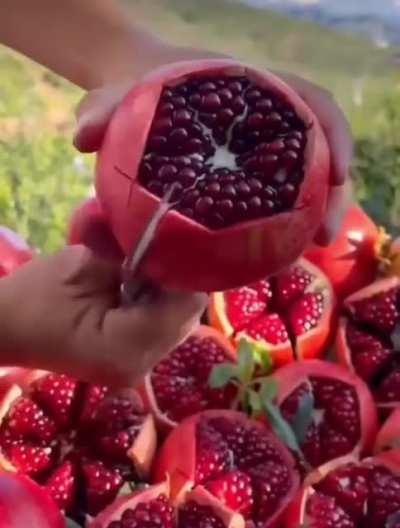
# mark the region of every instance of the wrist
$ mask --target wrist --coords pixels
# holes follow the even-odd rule
[[[9,276],[0,278],[0,364],[5,365],[15,365],[24,366],[20,364],[21,355],[19,351],[23,348],[19,342],[19,337],[21,337],[21,333],[18,327],[16,315],[18,311],[16,307],[17,301],[12,294],[13,288],[12,286],[13,276]]]

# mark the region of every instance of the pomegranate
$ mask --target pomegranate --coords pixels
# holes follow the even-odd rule
[[[349,209],[344,219],[340,230],[335,240],[327,247],[314,246],[305,252],[304,256],[320,268],[329,278],[338,298],[343,299],[352,293],[369,284],[376,278],[378,270],[378,256],[379,244],[382,234],[374,223],[358,204],[353,204]]]
[[[65,522],[57,506],[47,492],[27,477],[7,472],[0,472],[0,528],[23,528],[27,527],[48,528],[65,528]]]
[[[158,423],[162,429],[167,430],[173,427],[184,418],[199,411],[216,408],[229,408],[232,400],[236,393],[235,387],[231,384],[221,389],[211,389],[208,382],[211,371],[214,365],[235,360],[235,350],[227,339],[213,328],[203,325],[163,360],[146,376],[142,390],[144,400],[157,419]]]
[[[175,503],[181,504],[192,491],[205,489],[219,500],[222,504],[243,516],[249,526],[277,527],[283,513],[296,492],[299,482],[294,459],[285,447],[262,423],[251,420],[241,413],[227,410],[213,410],[199,413],[186,419],[171,432],[162,446],[155,464],[155,480],[160,482],[168,476],[171,487],[171,495]]]
[[[376,438],[375,447],[375,452],[379,452],[390,449],[400,449],[400,407],[395,408],[382,426]]]
[[[220,504],[213,496],[204,490],[192,492],[187,498],[186,502],[177,509],[174,509],[169,500],[169,488],[164,482],[139,492],[118,499],[89,524],[89,528],[227,528],[245,528],[243,517]]]
[[[114,115],[99,154],[97,170],[97,193],[115,236],[126,254],[135,247],[164,194],[173,190],[170,209],[161,222],[142,265],[142,273],[150,279],[170,287],[208,291],[222,290],[243,285],[275,272],[293,262],[311,240],[324,213],[329,175],[329,150],[318,121],[300,97],[278,78],[268,72],[260,72],[232,60],[204,60],[174,64],[155,71],[131,90]]]
[[[32,258],[32,252],[25,241],[19,235],[8,228],[0,225],[0,277],[8,274],[18,267]]]
[[[287,270],[271,278],[262,280],[240,288],[211,294],[209,317],[212,324],[235,342],[244,337],[251,341],[257,341],[263,344],[270,354],[277,367],[291,361],[295,358],[302,359],[317,357],[324,353],[329,342],[335,322],[335,298],[329,281],[319,269],[305,259],[301,258]]]
[[[2,419],[0,430],[1,466],[29,476],[48,489],[60,508],[73,515],[83,512],[95,514],[112,501],[125,483],[134,482],[147,477],[156,446],[156,436],[153,418],[144,412],[139,395],[132,390],[119,394],[109,393],[105,387],[83,384],[65,376],[51,373],[44,373],[24,391],[15,384],[4,398],[0,415]]]
[[[400,319],[399,303],[400,279],[393,277],[379,280],[347,298],[344,304],[344,315],[340,323],[338,333],[336,345],[337,355],[340,361],[356,373],[368,383],[374,395],[378,405],[383,410],[389,410],[400,403],[400,362],[398,358],[400,343],[398,339]]]
[[[296,414],[302,397],[308,392],[312,393],[313,401],[312,418],[300,445],[306,461],[311,467],[316,467],[330,460],[352,453],[356,455],[368,453],[372,447],[377,429],[377,414],[373,398],[364,382],[353,373],[338,365],[320,360],[310,360],[291,364],[277,370],[273,375],[278,387],[277,403],[285,419],[291,423]]]
[[[285,528],[298,528],[303,525],[309,528],[399,528],[400,498],[400,464],[399,453],[390,452],[360,462],[350,461],[334,465],[328,464],[312,475],[305,484],[303,488],[291,505],[287,513]]]
[[[74,212],[71,218],[69,226],[68,241],[69,244],[82,244],[90,248],[97,254],[105,258],[109,258],[122,260],[123,256],[120,248],[112,233],[108,222],[103,212],[99,201],[95,198],[91,198],[84,201]]]

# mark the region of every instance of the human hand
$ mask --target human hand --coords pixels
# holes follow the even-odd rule
[[[0,280],[0,336],[2,347],[1,363],[61,372],[80,379],[116,386],[131,386],[189,334],[197,324],[207,301],[206,295],[175,292],[160,292],[148,301],[128,307],[119,307],[120,264],[98,258],[88,249],[82,246],[71,246],[53,256],[35,258],[10,275]]]

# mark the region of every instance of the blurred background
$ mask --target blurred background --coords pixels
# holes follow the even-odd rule
[[[125,0],[136,19],[174,43],[207,47],[227,53],[260,66],[288,70],[315,81],[333,92],[351,122],[356,142],[356,155],[353,172],[357,196],[370,214],[394,233],[400,231],[400,0]],[[35,64],[0,46],[0,224],[6,224],[25,235],[30,243],[48,252],[62,246],[67,220],[76,203],[92,193],[93,157],[80,155],[70,146],[74,121],[74,107],[82,95],[78,89]]]

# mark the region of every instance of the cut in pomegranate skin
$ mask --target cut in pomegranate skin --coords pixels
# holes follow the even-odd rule
[[[28,478],[22,475],[18,475],[8,472],[0,472],[0,528],[65,528],[65,521],[54,501],[44,489]]]
[[[246,520],[247,526],[264,527],[277,527],[284,511],[296,492],[299,484],[299,477],[295,467],[295,461],[286,448],[263,424],[254,421],[239,412],[227,411],[206,411],[193,416],[180,423],[170,434],[161,448],[155,463],[155,478],[157,482],[169,478],[172,498],[175,504],[183,504],[192,490],[199,492],[206,491],[216,497],[220,503],[242,515]]]
[[[312,467],[316,467],[330,460],[351,454],[358,456],[369,453],[374,441],[378,426],[377,414],[373,398],[366,384],[357,376],[341,366],[318,360],[309,360],[288,365],[276,371],[273,376],[278,385],[278,391],[277,402],[285,418],[290,422],[296,414],[301,398],[305,393],[311,390],[314,398],[313,420],[307,431],[305,441],[300,445],[307,461]]]
[[[379,241],[382,236],[377,226],[358,204],[353,204],[349,209],[342,223],[341,229],[333,242],[326,247],[314,246],[307,250],[303,255],[321,269],[328,277],[338,298],[342,300],[349,295],[373,282],[377,276],[379,259],[378,260]]]
[[[284,528],[298,528],[304,526],[311,528],[394,528],[399,527],[400,501],[400,463],[399,452],[392,451],[360,462],[343,461],[337,464],[326,464],[308,478],[300,492],[287,511]]]
[[[185,503],[176,509],[171,504],[169,497],[169,487],[165,482],[130,495],[124,496],[118,499],[100,514],[89,524],[88,528],[245,528],[245,523],[243,517],[223,506],[211,495],[203,490],[199,493],[195,491],[189,495]]]
[[[229,408],[236,393],[235,387],[230,384],[222,389],[211,389],[208,381],[212,368],[217,364],[229,361],[235,361],[236,353],[232,345],[221,333],[206,325],[202,325],[189,337],[154,368],[152,372],[145,377],[144,383],[140,390],[146,406],[154,415],[160,428],[165,431],[175,427],[178,422],[191,415],[207,409],[224,408]]]
[[[163,195],[173,186],[171,208],[162,221],[142,264],[142,273],[148,278],[163,285],[193,290],[214,291],[240,286],[274,273],[293,262],[313,238],[325,209],[329,172],[329,149],[318,121],[300,97],[277,77],[231,60],[203,60],[174,64],[155,71],[132,89],[115,113],[106,134],[98,159],[96,184],[98,197],[115,236],[126,255],[136,246]]]
[[[0,226],[0,277],[7,275],[23,264],[31,260],[33,253],[23,238],[18,234],[4,226]]]
[[[339,327],[336,343],[336,350],[339,361],[355,372],[366,381],[374,395],[378,406],[383,411],[388,411],[400,403],[400,361],[399,357],[400,345],[400,279],[396,277],[379,280],[349,297],[344,301],[344,312]]]
[[[212,294],[210,298],[209,311],[209,318],[213,326],[221,331],[235,343],[242,337],[261,343],[270,353],[277,367],[297,359],[308,359],[320,356],[324,353],[332,335],[332,329],[335,324],[335,299],[329,280],[319,269],[302,257],[287,270],[269,279],[265,279],[240,288]]]
[[[60,508],[73,515],[84,512],[95,514],[113,501],[121,487],[128,482],[136,482],[148,477],[156,445],[156,435],[153,417],[144,411],[142,401],[133,389],[120,394],[107,393],[105,389],[77,382],[63,375],[43,373],[24,392],[15,384],[3,398],[0,431],[1,467],[28,475],[48,490]]]

